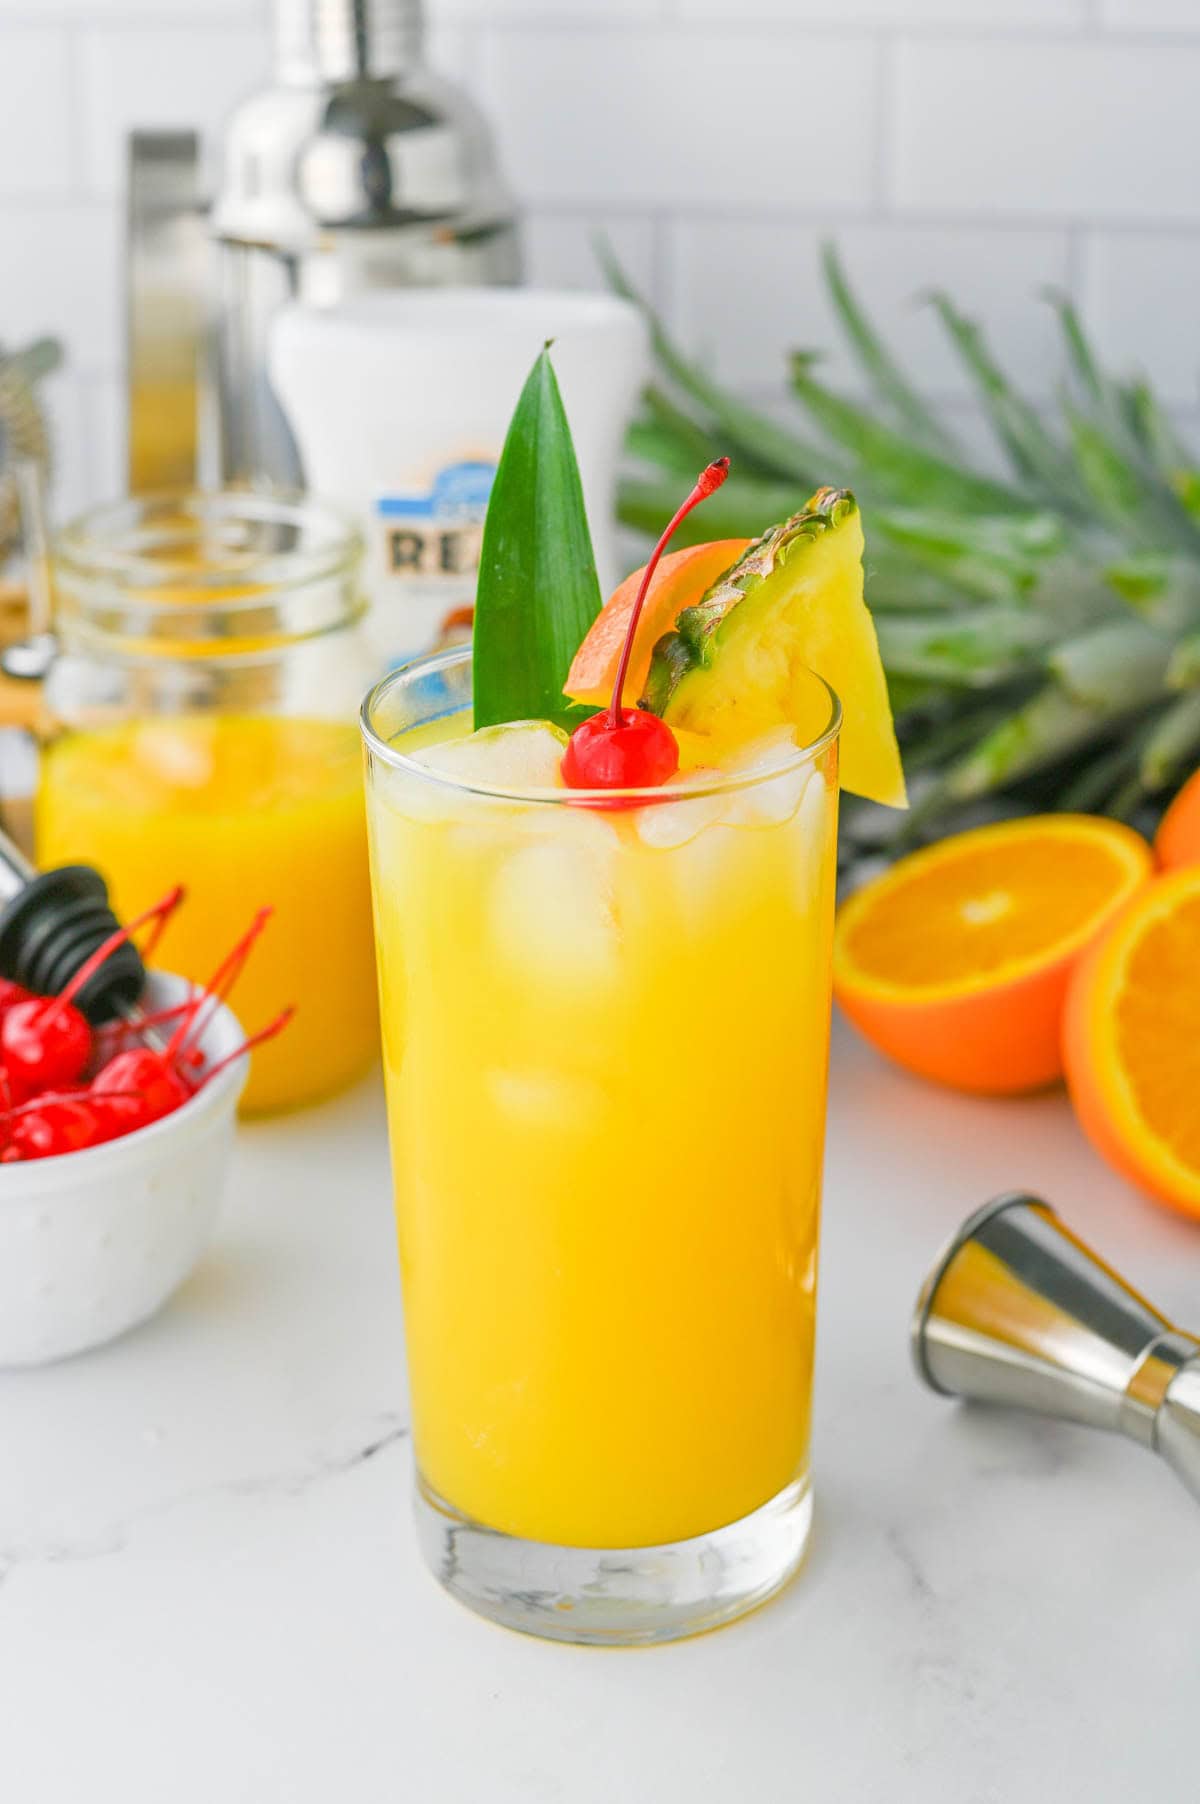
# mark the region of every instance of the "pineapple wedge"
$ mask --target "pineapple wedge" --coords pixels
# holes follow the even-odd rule
[[[869,799],[897,807],[906,806],[906,789],[874,624],[863,598],[863,535],[858,505],[849,490],[826,488],[815,493],[804,510],[762,535],[655,646],[641,705],[662,716],[673,729],[703,735],[714,746],[715,760],[774,727],[791,723],[805,739],[821,731],[820,704],[814,709],[812,670],[835,690],[843,707],[840,761],[842,787]]]

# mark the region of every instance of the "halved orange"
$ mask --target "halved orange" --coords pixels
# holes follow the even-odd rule
[[[681,610],[699,601],[711,585],[730,568],[753,542],[744,538],[704,542],[663,556],[649,587],[638,626],[625,687],[629,706],[639,697],[645,684],[653,648],[661,636],[672,629]],[[579,702],[603,707],[609,700],[628,627],[645,566],[634,572],[615,589],[577,651],[564,688],[566,693]]]
[[[1182,787],[1164,814],[1154,840],[1154,848],[1160,867],[1169,870],[1200,863],[1200,769]]]
[[[1070,981],[1062,1044],[1068,1084],[1079,1122],[1095,1146],[1114,1168],[1161,1202],[1190,1216],[1200,1216],[1200,865],[1162,876],[1135,896],[1101,940],[1079,964]]]
[[[1152,873],[1151,849],[1139,835],[1117,822],[1080,815],[1045,815],[974,829],[911,855],[851,896],[839,911],[834,948],[834,991],[843,1010],[874,1045],[905,1068],[946,1085],[976,1093],[1007,1094],[1041,1087],[1062,1076],[1061,1028],[1068,981],[1073,965]]]

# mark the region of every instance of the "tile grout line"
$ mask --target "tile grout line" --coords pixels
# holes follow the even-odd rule
[[[867,17],[831,21],[817,13],[781,19],[768,12],[742,12],[732,24],[727,15],[715,9],[710,15],[684,14],[665,0],[658,0],[649,17],[615,14],[604,10],[565,21],[555,10],[497,17],[479,11],[450,7],[436,19],[436,26],[476,31],[482,26],[502,34],[536,33],[570,37],[588,34],[650,33],[686,21],[694,30],[718,37],[748,33],[769,39],[859,40],[876,38],[892,29],[886,23]],[[978,24],[951,19],[913,19],[897,29],[898,36],[914,42],[975,43],[1013,42],[1041,46],[1052,44],[1079,47],[1083,39],[1112,48],[1200,48],[1200,28],[1106,24],[1098,0],[1086,0],[1079,23],[1041,27],[1033,20],[1008,20],[1000,17]],[[218,8],[195,5],[164,20],[156,10],[118,9],[104,15],[103,28],[125,31],[142,30],[155,36],[202,27],[226,27],[234,23],[261,25],[268,21],[269,9],[258,6],[252,20],[234,0],[223,0]],[[26,29],[47,26],[46,14],[30,1],[4,13],[0,28]],[[97,24],[94,9],[82,3],[58,11],[53,22],[68,28]]]
[[[646,17],[597,13],[565,20],[556,12],[486,18],[487,28],[504,35],[534,34],[567,37],[591,34],[650,33],[685,22],[697,32],[719,37],[750,34],[763,39],[861,40],[877,38],[883,30],[917,43],[933,41],[956,44],[1009,42],[1079,48],[1082,43],[1095,42],[1106,47],[1200,48],[1200,24],[1195,28],[1110,26],[1091,36],[1092,19],[1085,14],[1074,25],[1039,26],[1031,20],[1009,21],[1000,18],[978,25],[949,19],[912,20],[896,28],[871,17],[829,20],[817,14],[781,19],[767,12],[741,12],[732,24],[727,13],[716,11],[709,15],[682,14],[677,7],[669,13],[657,11]],[[437,22],[449,26],[479,24],[482,16],[469,12],[449,12]]]
[[[709,205],[686,198],[643,199],[613,193],[606,196],[522,196],[524,212],[550,220],[586,219],[614,215],[651,222],[663,220],[712,225],[751,224],[835,229],[840,226],[902,234],[906,229],[957,234],[968,231],[1001,236],[1017,232],[1050,237],[1057,233],[1107,233],[1134,238],[1151,236],[1186,241],[1200,237],[1200,209],[1195,217],[1134,215],[1117,212],[1088,214],[1010,210],[995,213],[890,205],[881,210],[874,196],[860,204],[838,208],[776,205]],[[0,189],[0,219],[4,213],[53,214],[81,208],[100,213],[120,204],[120,187],[78,185],[81,176],[73,156],[72,187],[48,192],[25,188]]]
[[[1194,218],[1133,216],[1119,213],[1090,215],[1009,211],[993,213],[892,206],[881,213],[872,199],[836,210],[800,206],[708,205],[689,199],[661,198],[644,200],[617,194],[600,197],[569,196],[524,197],[525,210],[544,218],[561,219],[618,214],[634,219],[652,220],[661,215],[689,223],[786,225],[868,228],[891,231],[940,229],[950,235],[968,231],[1000,235],[1023,232],[1050,236],[1074,229],[1187,239],[1200,236],[1200,209]],[[28,204],[36,204],[37,196],[26,196]]]
[[[672,221],[668,213],[660,211],[651,216],[651,279],[652,301],[655,309],[673,331],[675,325],[675,285],[673,277],[677,257],[673,239]]]
[[[896,132],[895,128],[898,87],[896,40],[890,32],[883,32],[877,41],[875,81],[874,133],[872,183],[876,211],[881,219],[889,218],[892,198],[890,176]]]
[[[257,16],[248,18],[245,7],[226,0],[218,10],[200,8],[173,14],[165,21],[160,13],[119,11],[108,12],[98,21],[94,8],[82,5],[58,11],[49,22],[45,12],[31,6],[6,10],[0,16],[0,39],[7,28],[28,29],[52,25],[71,30],[96,26],[123,32],[146,30],[151,36],[205,26],[258,25],[269,22],[269,14],[260,10]]]
[[[1085,307],[1088,263],[1085,239],[1085,229],[1079,222],[1067,227],[1065,238],[1066,262],[1066,289],[1074,304],[1082,312]]]

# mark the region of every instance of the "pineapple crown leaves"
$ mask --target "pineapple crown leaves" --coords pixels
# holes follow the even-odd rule
[[[621,515],[627,524],[650,530],[668,509],[674,476],[731,444],[740,454],[738,474],[681,542],[709,536],[758,537],[766,520],[792,521],[798,492],[831,481],[851,487],[870,513],[867,583],[909,766],[925,765],[928,787],[909,824],[932,832],[949,826],[961,804],[1004,791],[1009,805],[1094,807],[1148,819],[1200,754],[1200,472],[1147,381],[1118,378],[1104,368],[1068,295],[1047,289],[1062,341],[1066,381],[1051,420],[1012,384],[980,328],[941,290],[925,296],[971,382],[1000,453],[1003,473],[980,467],[914,387],[859,301],[832,243],[821,250],[824,278],[835,317],[863,383],[853,398],[822,380],[816,349],[797,351],[789,360],[790,391],[800,410],[796,429],[733,395],[681,350],[631,286],[607,246],[599,252],[613,286],[646,308],[659,372],[627,443],[633,464],[621,488]]]

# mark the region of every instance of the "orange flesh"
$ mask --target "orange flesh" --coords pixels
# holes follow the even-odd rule
[[[877,898],[848,931],[843,949],[860,975],[898,988],[942,990],[966,982],[986,983],[1057,948],[1110,903],[1129,878],[1129,863],[1107,845],[1057,834],[1051,826],[1045,833],[1002,839],[989,845],[964,844],[960,853],[920,864]]]
[[[1150,918],[1128,955],[1115,1008],[1114,1047],[1137,1110],[1152,1134],[1167,1146],[1181,1163],[1200,1173],[1200,1000],[1200,893],[1180,901],[1171,912]]]
[[[1200,862],[1200,771],[1197,771],[1180,790],[1162,819],[1154,844],[1160,866],[1169,870]]]

